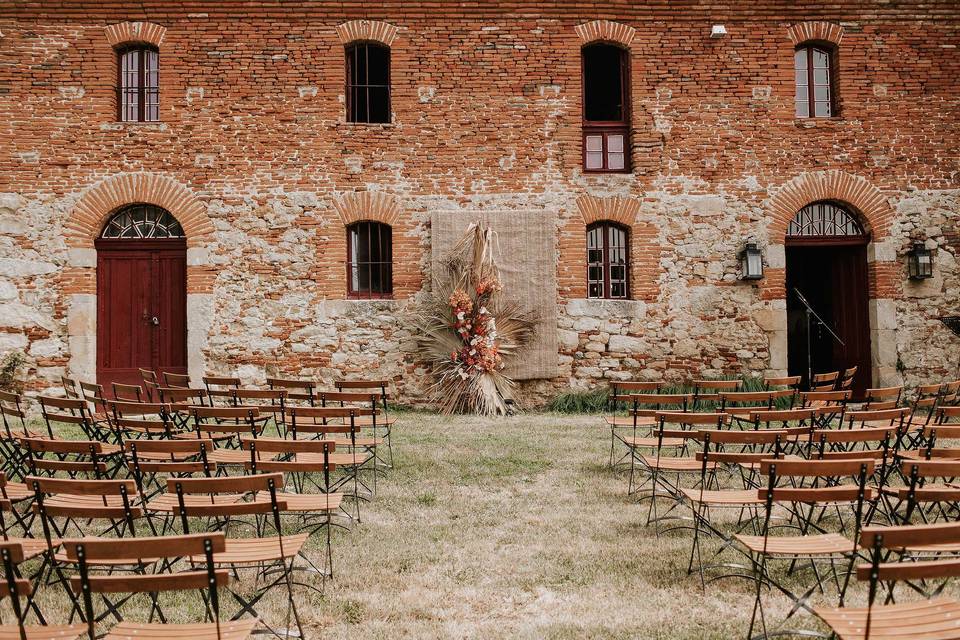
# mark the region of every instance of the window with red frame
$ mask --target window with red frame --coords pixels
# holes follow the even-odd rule
[[[151,122],[159,120],[159,54],[156,48],[137,44],[118,49],[118,108],[120,122]]]
[[[629,297],[629,233],[626,227],[609,221],[604,221],[591,224],[587,227],[588,279],[588,298],[624,299]]]
[[[836,79],[836,49],[825,45],[807,43],[797,48],[795,52],[796,118],[821,117],[837,116],[835,83]]]
[[[582,50],[583,98],[583,170],[590,172],[629,172],[629,86],[628,51],[610,44],[598,43],[585,46]]]
[[[362,298],[382,298],[392,296],[392,231],[389,225],[371,221],[361,221],[347,227],[347,247],[348,251],[347,268],[348,292],[351,297]]]

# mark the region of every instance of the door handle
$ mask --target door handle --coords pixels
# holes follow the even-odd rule
[[[150,321],[151,324],[155,326],[157,326],[160,324],[159,321],[158,317],[154,316],[153,316]]]

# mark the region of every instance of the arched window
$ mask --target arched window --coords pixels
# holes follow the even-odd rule
[[[114,214],[105,225],[101,233],[101,238],[110,239],[151,239],[184,238],[184,233],[178,221],[165,209],[150,204],[134,204],[123,208]]]
[[[135,44],[118,49],[118,97],[119,119],[125,122],[147,122],[159,120],[159,54],[157,48],[141,44]]]
[[[805,43],[796,48],[795,55],[796,100],[796,118],[817,117],[831,117],[837,114],[835,94],[836,78],[836,51],[834,47],[824,44]]]
[[[629,172],[629,105],[630,99],[628,53],[625,49],[609,44],[598,43],[585,46],[582,50],[583,116],[583,159],[585,171],[602,172]]]
[[[368,42],[361,42],[346,46],[346,98],[347,118],[349,122],[366,123],[390,123],[390,49],[385,46]]]
[[[789,224],[787,232],[787,237],[863,237],[867,234],[856,215],[841,205],[830,201],[821,201],[803,207]]]
[[[587,227],[588,297],[620,299],[629,298],[629,233],[627,227],[608,221],[602,221],[591,224]]]
[[[376,298],[389,296],[392,292],[392,231],[389,225],[372,221],[361,221],[347,226],[347,268],[348,292],[351,297],[366,298]]]

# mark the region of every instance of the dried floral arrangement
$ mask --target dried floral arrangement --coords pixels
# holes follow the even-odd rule
[[[434,400],[444,413],[464,412],[485,415],[503,415],[509,412],[508,399],[512,398],[513,381],[504,374],[504,359],[515,356],[522,346],[529,343],[534,333],[536,318],[517,303],[503,302],[500,295],[502,287],[494,257],[495,235],[483,222],[472,225],[444,262],[445,272],[435,280],[435,290],[415,309],[412,317],[417,358],[430,364],[437,379],[433,388]]]

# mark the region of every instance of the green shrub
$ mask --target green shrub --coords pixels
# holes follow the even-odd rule
[[[20,393],[23,389],[23,381],[19,375],[20,369],[26,362],[26,357],[22,352],[16,351],[10,351],[0,361],[0,389]]]
[[[599,413],[606,410],[609,391],[606,387],[600,387],[587,391],[570,391],[562,393],[555,397],[547,406],[550,411],[569,414],[588,413]]]

